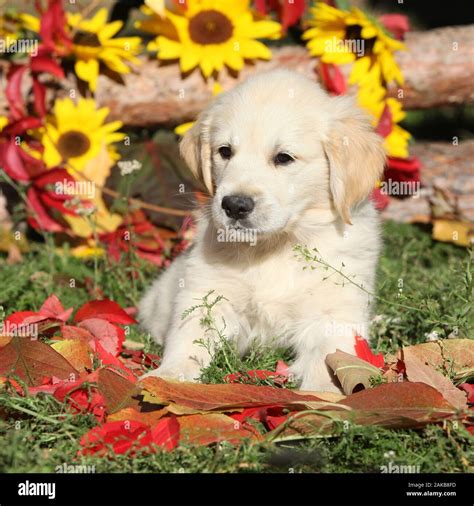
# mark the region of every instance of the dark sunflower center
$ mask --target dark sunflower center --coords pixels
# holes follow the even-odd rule
[[[58,140],[57,144],[57,148],[63,159],[67,159],[71,158],[78,157],[84,154],[89,150],[90,146],[90,141],[86,135],[81,132],[71,130],[61,135]]]
[[[233,26],[229,18],[220,12],[215,10],[205,10],[192,17],[189,23],[189,31],[191,38],[195,43],[203,45],[210,44],[219,44],[225,42],[230,39],[233,33]]]
[[[94,47],[98,47],[101,45],[100,41],[98,37],[95,33],[84,31],[79,30],[74,34],[73,41],[74,44],[78,45]]]
[[[373,51],[373,48],[377,37],[374,37],[369,39],[365,39],[361,37],[362,27],[358,25],[351,25],[346,28],[345,39],[347,41],[354,41],[357,47],[363,48],[364,55],[371,55]]]

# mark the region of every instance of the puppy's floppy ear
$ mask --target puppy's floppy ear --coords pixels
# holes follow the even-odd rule
[[[180,143],[180,153],[195,177],[199,181],[203,184],[211,195],[213,194],[213,188],[211,166],[210,128],[210,115],[205,112],[201,115],[193,126],[184,135]]]
[[[353,206],[360,202],[368,196],[383,173],[385,158],[382,138],[374,132],[366,115],[354,105],[353,100],[347,97],[337,97],[333,99],[333,121],[326,139],[323,144],[329,164],[330,176],[330,187],[336,209],[346,223],[351,224],[351,218],[350,211]]]

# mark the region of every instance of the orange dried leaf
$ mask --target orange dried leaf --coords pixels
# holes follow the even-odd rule
[[[83,372],[92,369],[91,348],[85,341],[71,339],[55,342],[51,347],[72,364],[78,371]]]
[[[165,381],[158,377],[147,377],[141,383],[145,389],[150,395],[144,397],[146,401],[164,405],[170,405],[170,409],[177,407],[182,409],[181,414],[201,411],[224,410],[228,411],[233,408],[239,408],[279,404],[279,405],[302,404],[306,401],[313,402],[322,400],[315,395],[307,394],[300,394],[291,390],[266,386],[258,386],[242,384],[213,384],[207,385],[195,383]]]

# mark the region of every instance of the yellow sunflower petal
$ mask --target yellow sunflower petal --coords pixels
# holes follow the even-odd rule
[[[177,126],[174,130],[174,131],[177,135],[182,136],[190,129],[191,129],[195,122],[188,122]]]
[[[123,22],[119,20],[112,22],[105,25],[105,26],[100,29],[99,34],[99,40],[103,41],[109,39],[114,36],[117,32],[119,32],[123,25]]]
[[[245,58],[253,59],[258,58],[267,59],[271,59],[272,54],[269,48],[259,41],[245,39],[239,41],[240,50],[240,54]]]
[[[98,77],[99,73],[99,65],[98,60],[92,59],[87,61],[80,60],[75,63],[75,71],[78,77],[83,80],[89,83],[90,90],[95,92]]]
[[[158,52],[158,57],[161,59],[175,59],[180,57],[183,50],[182,45],[175,41],[166,38],[159,35],[156,40],[156,45]]]
[[[198,46],[194,46],[192,47],[186,48],[186,50],[182,52],[180,59],[180,67],[182,72],[185,73],[193,69],[198,66],[200,61],[202,57],[202,49]]]

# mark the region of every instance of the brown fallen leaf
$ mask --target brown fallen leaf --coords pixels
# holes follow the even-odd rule
[[[8,344],[1,349],[0,356],[0,376],[5,376],[13,374],[18,376],[30,386],[37,386],[41,385],[44,378],[50,378],[54,376],[60,379],[68,379],[72,377],[79,377],[79,372],[66,359],[51,347],[38,340],[33,340],[27,337],[14,336]]]
[[[331,368],[341,384],[343,390],[345,394],[350,394],[370,387],[370,379],[373,377],[380,377],[381,373],[380,369],[369,363],[353,355],[344,352],[340,350],[336,350],[336,352],[327,355],[326,360],[327,365]]]
[[[98,378],[98,388],[104,397],[108,413],[112,414],[125,408],[139,408],[139,402],[140,390],[135,383],[133,383],[119,374],[109,369],[105,368],[99,371]]]
[[[320,409],[318,413],[302,411],[289,418],[287,422],[268,434],[268,439],[275,441],[302,439],[313,437],[327,436],[334,432],[337,422],[348,422],[358,425],[377,425],[389,428],[418,428],[430,423],[461,419],[465,414],[458,411],[434,388],[423,383],[402,382],[398,383],[383,384],[374,388],[360,391],[347,397],[338,403],[341,409],[334,409],[334,406]]]
[[[409,381],[414,382],[420,382],[431,386],[440,392],[446,400],[452,404],[455,408],[463,409],[467,407],[467,401],[466,394],[455,386],[448,378],[439,372],[432,366],[426,364],[417,356],[412,347],[403,348],[403,359],[406,371],[406,375]]]
[[[232,408],[242,408],[269,405],[279,405],[283,406],[297,404],[304,405],[306,401],[318,402],[322,400],[315,395],[301,394],[294,391],[282,388],[276,388],[268,386],[257,386],[245,384],[204,384],[166,381],[158,377],[149,377],[142,380],[141,384],[145,390],[144,395],[144,401],[161,405],[166,405],[170,411],[176,414],[189,414],[213,410],[228,411]]]
[[[410,346],[404,348],[404,352],[408,352],[419,359],[425,364],[430,366],[443,373],[454,375],[455,380],[465,380],[471,376],[474,376],[474,340],[470,339],[444,339],[427,343],[423,343]],[[397,358],[401,358],[401,353],[400,351]]]
[[[83,341],[71,339],[67,339],[54,343],[51,347],[55,350],[73,365],[78,371],[83,372],[92,369],[92,362],[91,355],[92,351],[89,345]]]

